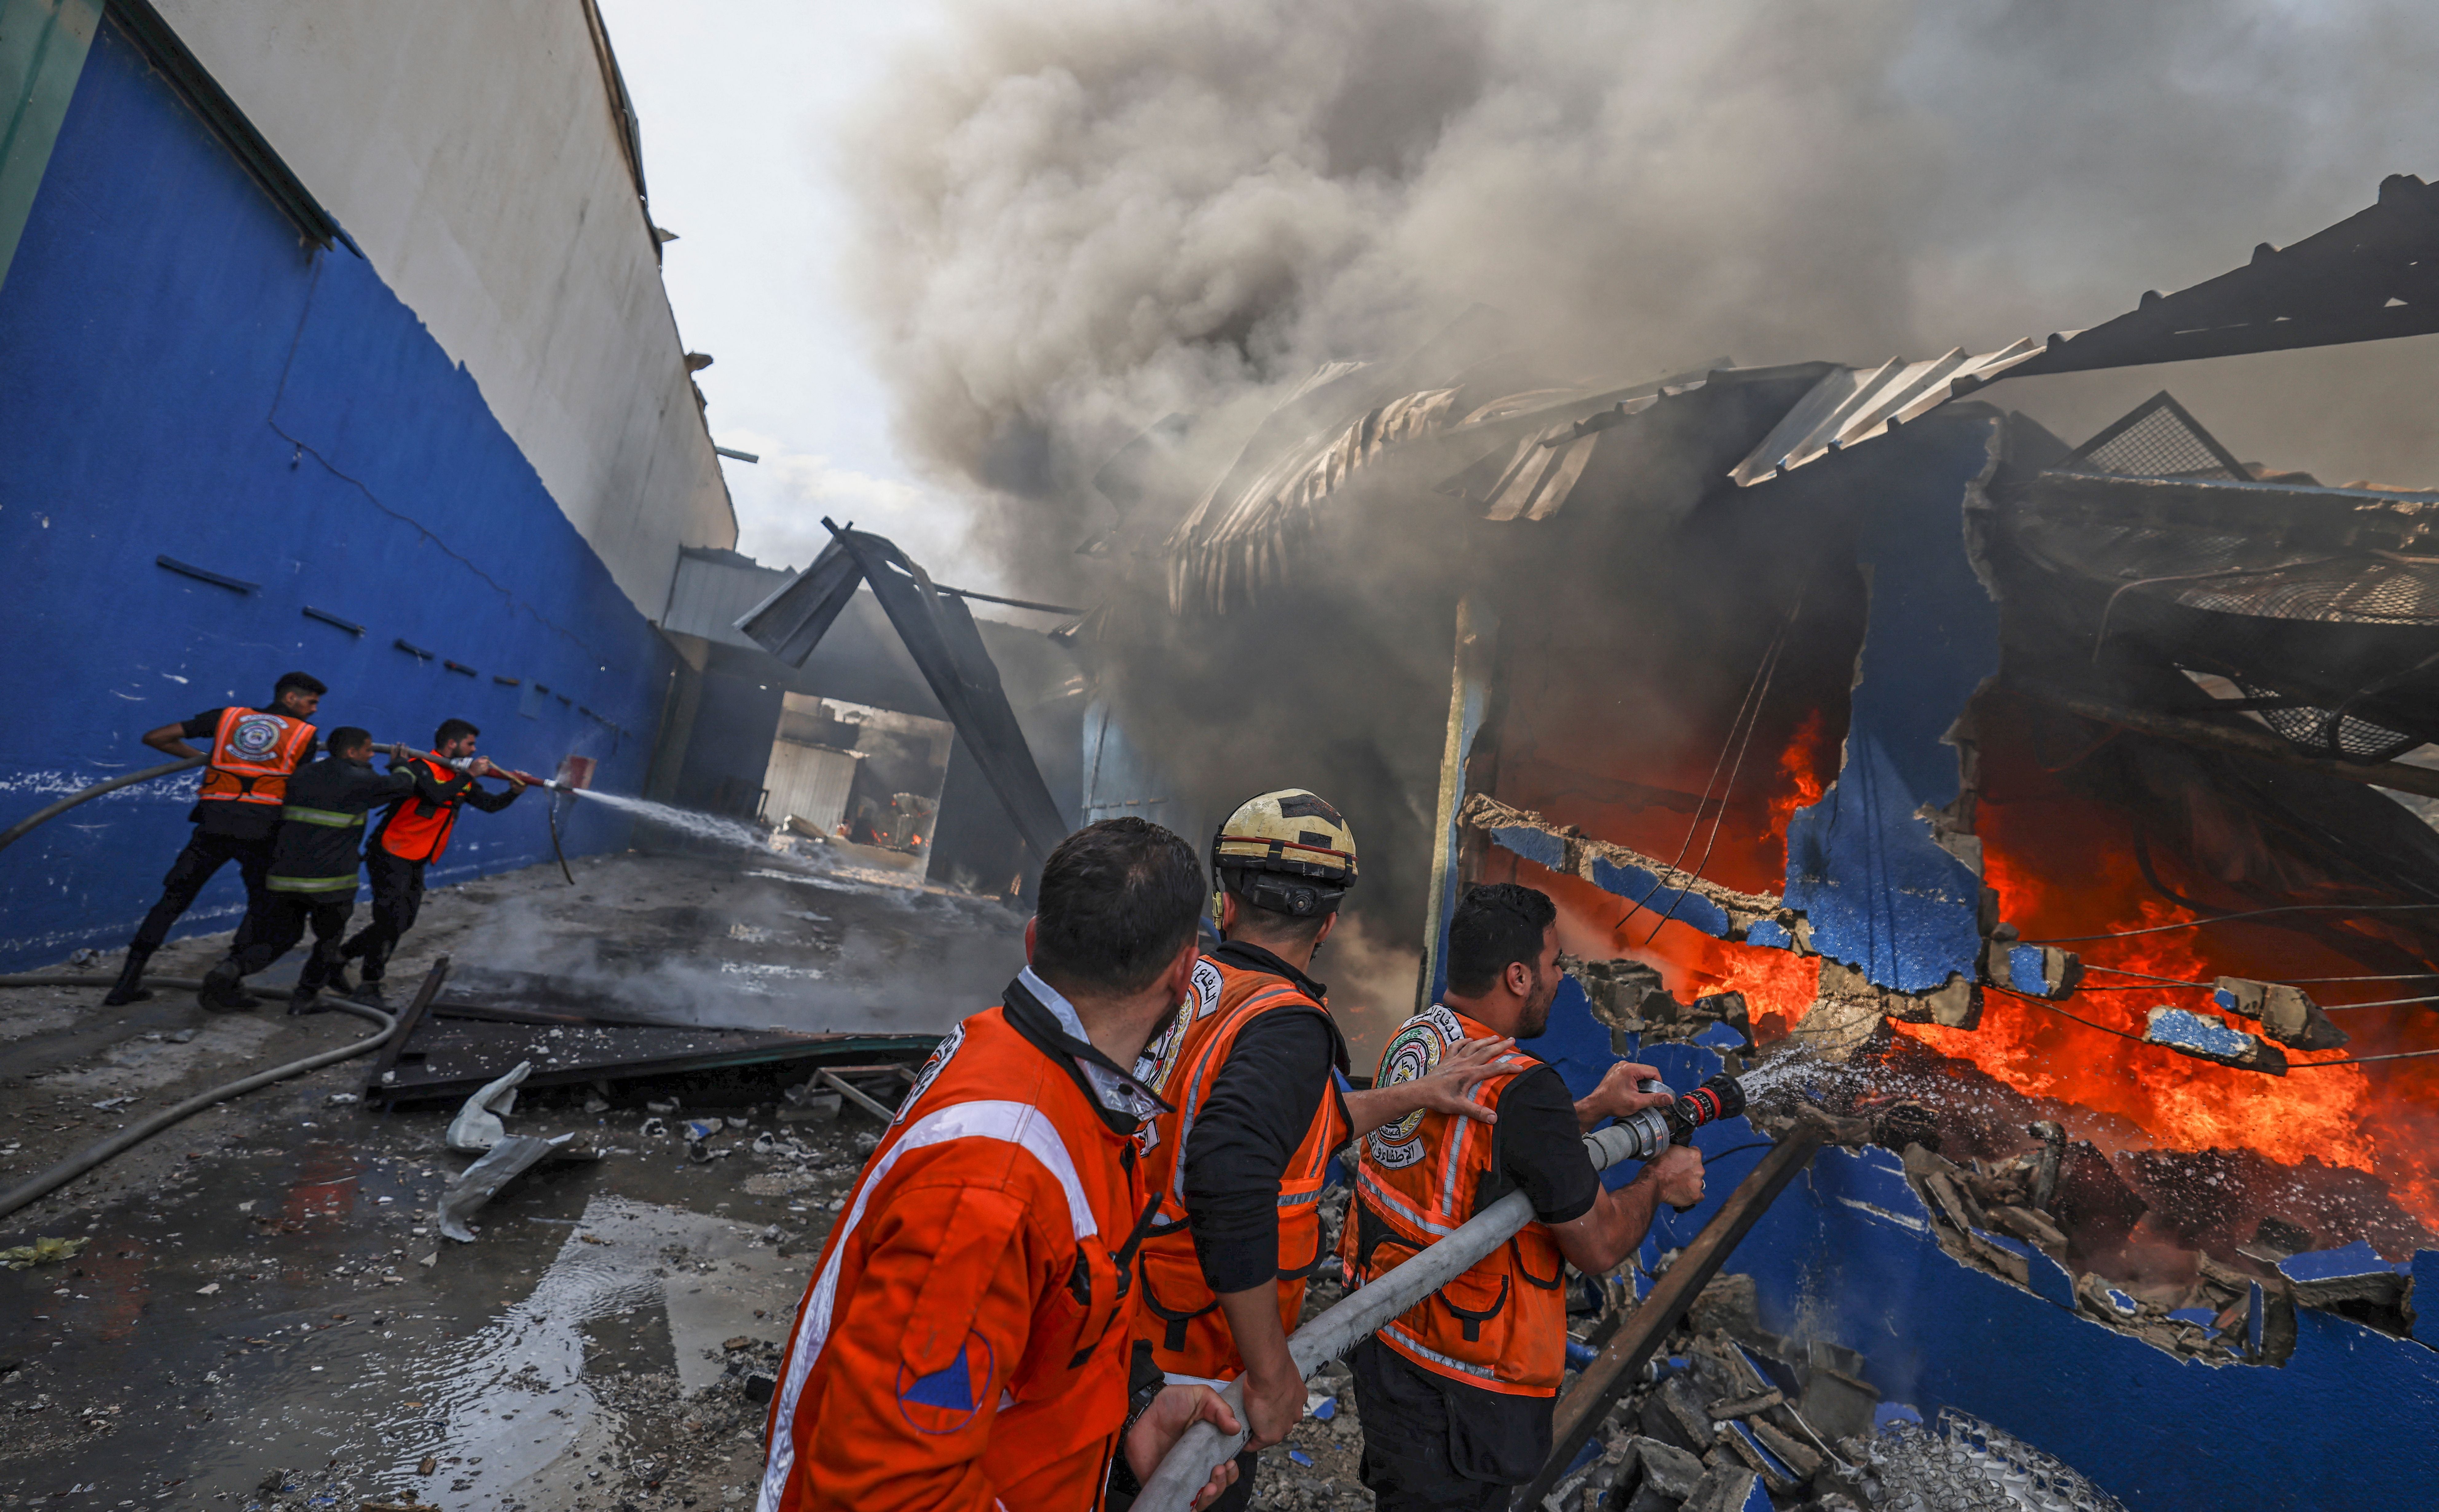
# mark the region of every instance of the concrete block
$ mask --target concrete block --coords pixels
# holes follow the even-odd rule
[[[2277,1261],[2277,1270],[2293,1284],[2296,1301],[2304,1306],[2326,1307],[2340,1303],[2361,1302],[2383,1307],[2397,1307],[2405,1304],[2415,1261],[2391,1263],[2380,1258],[2367,1242],[2359,1240],[2337,1249],[2302,1253]]]
[[[2284,1076],[2288,1065],[2282,1049],[2253,1035],[2237,1030],[2215,1017],[2162,1005],[2149,1010],[2144,1041],[2188,1056],[2234,1067]]]
[[[1764,1479],[1749,1468],[1724,1468],[1708,1473],[1683,1503],[1682,1512],[1769,1512],[1771,1503],[1766,1491]]]
[[[2078,954],[2053,947],[2019,944],[2007,947],[2004,957],[2006,985],[2018,992],[2053,1000],[2070,997],[2079,985],[2084,971]]]
[[[1658,1496],[1669,1499],[1665,1504],[1673,1505],[1691,1495],[1705,1472],[1700,1458],[1681,1447],[1647,1436],[1640,1436],[1630,1441],[1636,1468],[1634,1484],[1639,1491],[1651,1490]]]
[[[1718,1424],[1718,1439],[1750,1469],[1760,1476],[1771,1491],[1782,1495],[1793,1492],[1807,1479],[1774,1453],[1760,1438],[1754,1425],[1739,1420],[1730,1420]]]
[[[2212,1000],[2220,1009],[2260,1023],[2264,1034],[2280,1043],[2296,1049],[2323,1050],[2340,1048],[2349,1042],[2350,1037],[2328,1019],[2315,1002],[2298,987],[2222,976],[2216,983]]]

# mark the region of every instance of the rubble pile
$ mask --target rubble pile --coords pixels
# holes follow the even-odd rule
[[[1880,1402],[1862,1356],[1826,1342],[1791,1340],[1767,1333],[1755,1322],[1754,1279],[1735,1274],[1715,1278],[1639,1384],[1614,1404],[1587,1452],[1542,1502],[1542,1512],[1753,1512],[1766,1504],[1779,1512],[1858,1512],[1864,1507],[1923,1512],[1989,1508],[2017,1512],[2112,1512],[2119,1504],[2057,1460],[1965,1414],[1944,1411],[1934,1433],[1907,1407]],[[1593,1344],[1607,1336],[1601,1322],[1588,1319],[1577,1329]]]

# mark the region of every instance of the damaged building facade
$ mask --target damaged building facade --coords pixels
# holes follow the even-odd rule
[[[1136,570],[1083,627],[1094,688],[1082,787],[1086,813],[1148,812],[1194,831],[1243,788],[1294,782],[1331,794],[1367,845],[1360,937],[1421,943],[1420,952],[1318,963],[1370,1041],[1437,989],[1437,933],[1463,884],[1513,879],[1553,895],[1573,972],[1540,1051],[1583,1094],[1620,1054],[1655,1061],[1682,1088],[1719,1069],[1755,1069],[1763,1129],[1803,1101],[1843,1130],[1766,1212],[1730,1263],[1754,1289],[1738,1344],[1789,1403],[1821,1373],[1878,1399],[1841,1433],[1911,1417],[1925,1455],[2003,1441],[2134,1507],[2416,1504],[2439,1470],[2413,1426],[2439,1408],[2439,1335],[2414,1293],[2439,1278],[2438,1082],[2439,840],[2427,817],[2439,774],[2416,754],[2439,737],[2439,493],[2323,480],[2236,458],[2168,393],[2087,437],[2062,438],[1985,389],[2003,379],[2418,335],[2439,328],[2439,189],[2398,175],[2360,215],[2093,329],[1925,362],[1740,367],[1723,360],[1642,384],[1562,370],[1508,348],[1485,311],[1400,360],[1324,369],[1261,427],[1225,473],[1164,499],[1103,482],[1122,520],[1089,549],[1131,557]],[[1661,1221],[1639,1259],[1640,1288],[1702,1229],[1768,1139],[1743,1119],[1699,1135],[1721,1174],[1705,1207]],[[1742,1456],[1783,1506],[1808,1495],[1788,1454]],[[1614,1469],[1645,1401],[1603,1429]]]

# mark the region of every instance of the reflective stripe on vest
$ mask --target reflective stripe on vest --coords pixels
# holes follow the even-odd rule
[[[288,805],[281,809],[281,820],[339,828],[359,827],[365,823],[365,815],[361,813],[349,813],[325,809]]]
[[[355,889],[359,880],[357,873],[351,872],[343,876],[313,878],[273,876],[266,878],[265,886],[268,891],[286,893],[321,893]]]
[[[231,706],[222,710],[198,794],[199,800],[276,805],[284,803],[286,783],[312,744],[316,727],[303,720],[260,710]]]
[[[1536,1221],[1379,1332],[1384,1343],[1422,1368],[1486,1389],[1519,1396],[1554,1396],[1564,1373],[1564,1259],[1548,1227]],[[1361,1140],[1354,1204],[1342,1236],[1341,1254],[1353,1276],[1366,1282],[1470,1220],[1492,1176],[1493,1126],[1446,1113],[1425,1112],[1396,1121]],[[1376,1087],[1427,1076],[1453,1045],[1492,1032],[1437,1005],[1400,1026],[1385,1047]],[[1517,1076],[1542,1064],[1528,1055],[1510,1051],[1472,1095],[1493,1109]]]
[[[462,799],[433,806],[418,795],[410,795],[394,809],[381,831],[381,847],[402,860],[432,862],[437,860],[447,845]],[[433,779],[444,785],[456,780],[461,774],[432,755],[415,756]]]

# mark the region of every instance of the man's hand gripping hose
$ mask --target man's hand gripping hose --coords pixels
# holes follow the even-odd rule
[[[1298,1375],[1306,1378],[1471,1267],[1520,1230],[1533,1217],[1530,1199],[1521,1191],[1510,1193],[1427,1249],[1365,1284],[1295,1331],[1288,1343]],[[1719,1075],[1664,1110],[1650,1109],[1583,1137],[1594,1169],[1604,1169],[1624,1160],[1651,1160],[1677,1142],[1689,1142],[1694,1129],[1743,1110],[1743,1090],[1730,1077]],[[1134,1505],[1141,1512],[1185,1512],[1193,1496],[1204,1486],[1214,1467],[1240,1452],[1247,1437],[1242,1431],[1225,1435],[1206,1421],[1190,1427],[1147,1482]],[[1231,1382],[1220,1396],[1243,1422],[1242,1380]]]

